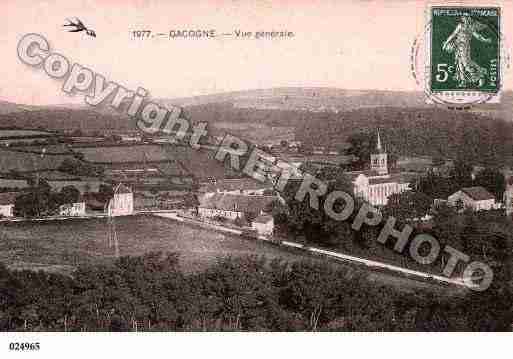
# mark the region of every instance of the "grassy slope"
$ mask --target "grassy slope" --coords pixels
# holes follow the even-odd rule
[[[117,218],[116,225],[121,255],[139,255],[151,251],[179,252],[180,256],[180,264],[185,271],[193,271],[205,268],[216,261],[217,257],[228,256],[263,255],[270,259],[279,257],[289,262],[311,257],[299,252],[290,252],[270,244],[228,236],[209,230],[187,226],[169,220],[146,216]],[[113,260],[113,249],[108,246],[106,221],[102,220],[70,220],[55,222],[31,222],[4,224],[0,226],[0,261],[14,267],[41,269],[41,264],[50,264],[54,267],[63,266],[65,273],[72,265],[100,263]],[[461,293],[460,289],[449,287],[442,287],[429,283],[421,282],[380,272],[375,272],[345,264],[336,264],[349,269],[354,269],[356,273],[364,271],[368,280],[381,284],[390,285],[404,291],[415,289],[427,289],[445,295]]]

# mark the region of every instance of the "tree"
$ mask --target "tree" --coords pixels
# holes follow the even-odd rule
[[[75,187],[71,185],[70,185],[63,187],[58,195],[58,201],[61,205],[64,204],[69,204],[78,202],[80,197],[80,191]]]
[[[352,146],[347,150],[346,154],[355,156],[359,159],[354,162],[354,163],[359,169],[363,169],[370,160],[370,156],[376,145],[376,137],[374,134],[365,132],[358,132],[350,135],[348,141]]]
[[[189,208],[193,208],[196,214],[197,216],[199,212],[199,208],[200,203],[198,198],[197,195],[191,192],[188,192],[184,197],[184,203],[185,207]]]
[[[450,195],[455,192],[454,186],[449,179],[442,176],[429,171],[426,176],[420,177],[417,183],[416,190],[425,194],[434,199],[445,199]]]
[[[66,158],[60,165],[58,169],[63,172],[78,176],[88,176],[92,177],[101,176],[103,173],[103,167],[99,166],[95,166],[86,162],[83,162],[80,158],[80,154],[83,158],[83,153],[77,154],[78,159],[74,159]]]
[[[251,212],[245,212],[244,215],[244,217],[249,224],[250,224],[257,218],[258,214],[259,213]]]
[[[454,164],[454,168],[451,172],[450,179],[451,189],[451,193],[453,193],[460,189],[464,187],[468,187],[472,186],[472,173],[473,169],[472,165],[468,162],[461,159],[457,159]]]
[[[392,194],[388,199],[388,203],[383,209],[385,216],[392,216],[399,220],[406,221],[410,221],[413,219],[420,219],[429,213],[432,205],[432,198],[421,192],[411,191],[404,191],[406,192]]]
[[[100,184],[98,192],[98,200],[100,200],[102,202],[106,202],[112,198],[114,194],[113,186],[105,184]]]
[[[51,193],[51,188],[45,180],[39,180],[36,187],[36,182],[33,178],[28,181],[31,185],[30,189],[24,192],[20,195],[16,197],[14,211],[17,215],[31,217],[40,216],[52,212],[56,209],[57,205],[53,200]]]
[[[506,185],[506,182],[503,174],[499,170],[489,167],[487,167],[481,171],[477,173],[473,184],[476,186],[481,186],[485,188],[494,195],[497,200],[502,200]]]

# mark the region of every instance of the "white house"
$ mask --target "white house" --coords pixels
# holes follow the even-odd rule
[[[142,138],[140,136],[126,135],[120,135],[122,143],[123,142],[141,142]]]
[[[256,217],[265,213],[266,206],[278,198],[275,196],[243,195],[224,193],[208,193],[200,198],[200,204],[198,207],[198,212],[200,216],[212,218],[218,216],[233,220],[246,217],[249,215]]]
[[[252,228],[256,230],[259,235],[269,236],[273,234],[274,230],[274,220],[272,216],[270,215],[264,215],[257,217],[252,223]]]
[[[134,207],[133,193],[130,188],[120,183],[116,186],[114,190],[114,194],[113,198],[109,201],[107,209],[109,216],[121,216],[130,215],[133,213]]]
[[[464,208],[469,208],[475,211],[496,209],[497,207],[494,196],[484,188],[480,186],[470,187],[462,188],[458,191],[448,197],[448,203],[453,206],[456,206],[459,202],[463,204]]]
[[[15,200],[18,193],[14,192],[8,192],[4,193],[0,193],[0,216],[7,217],[13,217],[14,215],[14,210]]]
[[[86,208],[85,202],[78,202],[74,203],[64,204],[59,207],[59,214],[62,216],[81,216],[85,215],[86,211],[85,212]]]
[[[266,190],[268,191],[273,189],[273,186],[269,183],[262,183],[258,181],[251,178],[242,178],[238,179],[225,179],[215,180],[212,182],[204,185],[200,188],[200,192],[207,193],[227,193],[234,194],[257,195],[263,195]]]

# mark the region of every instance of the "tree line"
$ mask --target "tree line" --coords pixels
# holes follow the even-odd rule
[[[205,270],[186,274],[180,269],[178,255],[153,252],[139,257],[122,257],[114,262],[100,265],[79,267],[72,277],[40,271],[13,271],[0,264],[0,330],[5,331],[295,331],[432,331],[509,330],[511,322],[511,307],[504,295],[496,291],[452,297],[436,297],[431,293],[419,291],[415,293],[402,292],[367,281],[361,272],[353,273],[326,263],[303,261],[289,263],[278,260],[269,261],[262,257],[219,258],[217,263]]]

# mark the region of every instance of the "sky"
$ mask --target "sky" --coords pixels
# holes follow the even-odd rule
[[[51,50],[64,55],[74,63],[79,63],[130,89],[140,86],[148,90],[153,97],[164,98],[185,97],[231,91],[277,87],[333,87],[347,89],[420,90],[410,73],[410,51],[415,38],[424,31],[426,2],[385,0],[380,1],[346,0],[335,1],[289,0],[260,1],[196,0],[153,1],[133,0],[57,0],[51,1],[1,0],[0,13],[4,15],[0,25],[0,47],[2,71],[0,78],[0,100],[36,105],[47,104],[72,103],[81,100],[61,92],[62,81],[51,79],[40,69],[31,68],[20,61],[16,54],[17,43],[26,33],[39,33],[49,40]],[[183,29],[215,30],[217,34],[232,33],[238,29],[245,31],[291,31],[295,36],[285,39],[236,39],[234,35],[205,39],[169,39],[165,38],[133,39],[130,32],[134,30],[151,30],[153,34]],[[513,0],[494,2],[502,7],[503,33],[509,48],[513,37]],[[85,25],[95,30],[97,37],[93,38],[83,33],[68,33],[62,26],[66,18],[78,16]],[[513,89],[513,76],[510,70],[504,80],[505,88]]]

